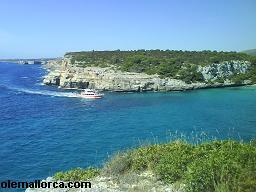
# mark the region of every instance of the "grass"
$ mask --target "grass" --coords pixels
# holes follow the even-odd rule
[[[179,140],[165,144],[156,144],[142,147],[117,154],[110,159],[101,170],[95,169],[82,170],[82,169],[71,171],[64,173],[57,173],[54,178],[69,180],[81,180],[94,177],[100,174],[104,175],[115,176],[141,172],[146,171],[151,171],[162,181],[169,184],[175,184],[180,183],[185,184],[185,190],[196,192],[202,191],[215,192],[231,192],[235,191],[240,192],[252,192],[256,191],[256,141],[246,143],[229,140],[221,141],[211,141],[198,144],[190,144],[184,141]]]

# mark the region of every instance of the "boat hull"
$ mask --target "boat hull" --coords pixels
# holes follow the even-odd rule
[[[88,99],[101,99],[102,97],[103,96],[97,95],[98,96],[94,95],[78,95],[76,96],[81,98]]]

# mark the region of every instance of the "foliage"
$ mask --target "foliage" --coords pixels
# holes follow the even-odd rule
[[[226,81],[222,78],[219,78],[215,81],[219,83],[224,83]]]
[[[236,74],[231,77],[232,82],[233,82],[238,85],[243,84],[244,80],[247,79],[248,79],[248,74]]]
[[[118,153],[114,156],[113,157],[110,161],[108,161],[103,169],[103,174],[108,175],[118,175],[126,173],[130,168],[131,164],[131,156],[129,152],[125,153]]]
[[[199,82],[204,80],[203,75],[199,72],[197,72],[197,67],[194,65],[190,65],[185,68],[181,69],[178,74],[179,75],[178,78],[186,82],[187,83],[195,82],[199,81]]]
[[[256,65],[254,65],[250,71],[249,70],[248,76],[252,82],[252,83],[256,83]]]
[[[254,64],[249,71],[248,73],[242,74],[243,73],[233,75],[231,78],[232,81],[237,84],[241,84],[245,81],[243,80],[251,80],[251,82],[255,84],[256,82],[256,67]]]
[[[198,145],[194,145],[179,141],[178,141],[167,144],[153,145],[136,149],[123,154],[119,154],[110,161],[105,168],[108,174],[123,174],[136,171],[151,170],[162,180],[168,183],[183,182],[186,186],[187,191],[217,191],[246,191],[251,192],[255,191],[256,181],[256,146],[252,143],[241,143],[233,141],[215,141]]]
[[[231,141],[227,141],[225,142],[215,142],[211,144],[204,144],[200,146],[195,148],[194,153],[194,159],[191,163],[187,164],[187,170],[184,175],[184,179],[188,185],[187,184],[188,191],[217,191],[224,186],[229,191],[244,191],[245,188],[250,189],[249,191],[253,191],[256,181],[250,182],[253,178],[247,170],[251,170],[256,174],[256,165],[252,165],[256,163],[256,152],[255,147],[252,146]],[[246,181],[243,180],[247,177]],[[245,185],[241,185],[242,182]]]
[[[87,180],[100,174],[120,176],[127,175],[138,172],[149,170],[159,177],[159,179],[167,183],[172,183],[177,184],[181,183],[185,184],[186,191],[201,192],[201,191],[216,192],[252,192],[256,191],[256,141],[254,140],[248,143],[244,143],[230,140],[222,141],[214,141],[197,144],[190,144],[184,141],[177,140],[173,142],[165,144],[157,144],[145,146],[115,155],[107,162],[101,171],[95,168],[83,169],[78,168],[70,171],[56,173],[54,177],[56,180],[75,181]]]
[[[58,172],[54,175],[54,179],[64,181],[85,181],[92,178],[96,177],[101,172],[97,169],[95,168],[91,168],[85,169],[78,168],[65,172]]]

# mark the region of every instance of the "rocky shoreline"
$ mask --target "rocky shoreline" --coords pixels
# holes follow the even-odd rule
[[[58,60],[50,60],[45,66],[50,72],[44,77],[43,82],[46,85],[53,85],[65,89],[79,89],[90,88],[102,91],[127,92],[163,91],[181,91],[197,89],[212,88],[221,87],[238,86],[249,85],[253,83],[249,80],[245,80],[238,84],[229,79],[233,74],[244,74],[249,70],[251,63],[247,61],[237,61],[225,62],[217,64],[215,63],[208,66],[199,66],[197,70],[204,76],[204,82],[197,82],[187,83],[179,79],[166,78],[162,78],[158,75],[150,75],[143,73],[139,73],[125,72],[118,70],[113,67],[107,67],[103,68],[99,67],[78,67],[77,65],[71,64],[70,58],[65,58]],[[223,79],[223,82],[218,82],[219,78]]]

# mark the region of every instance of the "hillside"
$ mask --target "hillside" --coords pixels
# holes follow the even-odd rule
[[[202,51],[197,52],[195,51],[146,50],[126,51],[101,51],[79,52],[72,52],[66,53],[63,59],[47,62],[51,71],[44,79],[44,84],[49,85],[55,85],[64,88],[77,88],[82,89],[87,88],[96,89],[104,91],[134,91],[138,92],[149,91],[168,91],[187,90],[203,88],[232,86],[247,85],[256,83],[256,57],[244,53],[230,52]]]
[[[146,50],[124,51],[118,51],[101,51],[79,52],[70,52],[65,54],[65,57],[71,58],[71,63],[81,67],[96,66],[103,67],[112,66],[116,67],[122,71],[131,72],[135,72],[139,73],[143,72],[150,75],[155,74],[161,75],[164,77],[180,77],[187,76],[186,72],[187,70],[195,72],[197,66],[204,66],[209,65],[213,63],[220,63],[226,61],[231,61],[235,60],[256,62],[256,59],[244,53],[230,52],[204,51],[189,51],[157,50]],[[195,74],[194,79],[199,81],[202,80],[200,74]]]
[[[249,55],[256,56],[256,49],[252,49],[248,50],[242,51],[242,53],[245,53]]]

